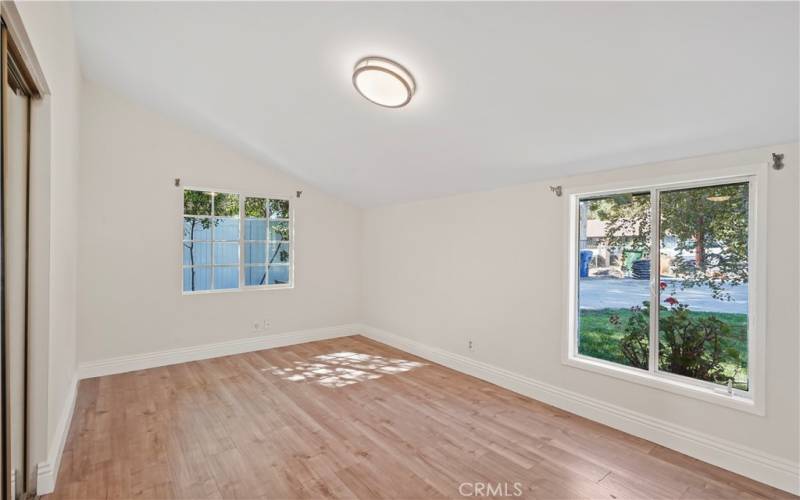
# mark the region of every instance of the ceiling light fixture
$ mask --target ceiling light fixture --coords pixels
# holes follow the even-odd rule
[[[399,64],[386,58],[374,56],[368,56],[359,60],[354,67],[352,80],[354,86],[359,93],[368,100],[381,106],[392,108],[402,107],[409,103],[415,92],[416,86],[414,79],[409,71]]]

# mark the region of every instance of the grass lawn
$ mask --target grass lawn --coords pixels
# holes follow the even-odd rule
[[[618,315],[623,326],[632,312],[628,309],[609,309],[591,310],[585,309],[580,311],[579,323],[580,327],[579,344],[579,353],[585,355],[626,365],[629,364],[624,357],[619,347],[619,343],[622,337],[622,328],[612,324],[609,320],[613,315]],[[726,365],[726,374],[733,375],[737,368],[740,368],[734,380],[734,387],[747,390],[747,314],[698,312],[690,312],[692,316],[699,318],[714,316],[731,326],[731,343],[741,354],[742,366],[737,366],[732,363]]]

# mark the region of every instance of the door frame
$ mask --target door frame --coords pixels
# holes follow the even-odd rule
[[[7,96],[5,83],[9,75],[9,58],[13,59],[14,73],[30,97],[28,107],[27,162],[26,231],[25,282],[25,378],[23,391],[25,400],[23,431],[23,461],[18,479],[22,481],[23,498],[36,489],[36,475],[30,462],[30,391],[31,365],[29,312],[30,308],[30,239],[31,229],[30,171],[32,119],[31,104],[35,99],[41,99],[51,93],[16,5],[13,1],[3,1],[0,5],[0,75],[3,84],[0,91],[0,111],[2,115],[0,122],[0,172],[7,162],[6,136],[7,132]],[[2,499],[13,499],[17,488],[10,467],[11,458],[10,385],[8,354],[9,342],[5,322],[5,277],[4,273],[5,255],[4,199],[0,196],[0,278],[0,360],[2,372],[2,406],[0,410],[2,421],[0,432],[2,449],[2,470],[0,474],[2,478]],[[0,174],[0,187],[4,181]]]

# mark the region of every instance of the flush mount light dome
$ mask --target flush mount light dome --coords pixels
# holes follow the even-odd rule
[[[415,92],[415,82],[409,71],[399,64],[389,59],[373,56],[369,56],[358,61],[355,65],[352,80],[357,91],[364,97],[374,103],[385,107],[398,108],[408,104]]]

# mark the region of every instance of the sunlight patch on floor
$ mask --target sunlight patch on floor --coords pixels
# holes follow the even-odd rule
[[[286,380],[296,382],[310,382],[329,387],[341,387],[365,381],[378,379],[386,375],[394,375],[410,371],[426,365],[423,363],[394,358],[351,352],[338,352],[329,354],[315,356],[308,361],[295,361],[294,366],[285,368],[271,367],[271,373]]]

